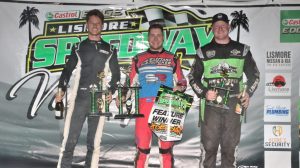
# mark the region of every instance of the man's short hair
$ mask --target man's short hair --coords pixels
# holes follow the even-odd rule
[[[88,22],[88,21],[91,16],[95,16],[99,17],[103,25],[104,21],[104,16],[102,12],[101,12],[97,9],[92,9],[94,10],[90,10],[86,15],[86,22]]]
[[[160,24],[154,23],[156,24],[151,24],[149,28],[148,29],[148,34],[150,34],[151,29],[155,29],[156,28],[160,29],[163,34],[163,26]]]

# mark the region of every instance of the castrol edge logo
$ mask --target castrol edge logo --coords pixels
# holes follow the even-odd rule
[[[295,18],[293,19],[284,19],[282,20],[282,24],[285,26],[300,26],[300,18]]]
[[[80,16],[80,11],[78,10],[79,11],[75,10],[77,11],[61,11],[49,12],[47,13],[47,17],[49,20],[53,20],[68,19],[78,19]]]

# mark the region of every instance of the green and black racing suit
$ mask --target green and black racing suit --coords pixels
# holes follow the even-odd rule
[[[235,167],[236,160],[235,155],[238,144],[240,140],[241,128],[241,116],[235,112],[237,103],[239,102],[238,98],[230,95],[238,95],[243,89],[244,85],[243,78],[244,73],[247,79],[246,86],[247,84],[246,91],[251,98],[258,85],[259,81],[259,71],[248,46],[232,40],[227,44],[217,44],[214,39],[213,41],[197,50],[197,55],[193,64],[189,77],[189,82],[193,90],[200,99],[201,146],[200,167],[211,168],[216,167],[216,158],[219,145],[221,146],[221,168],[228,168]],[[205,98],[206,92],[213,87],[224,81],[231,89],[227,105],[230,109],[226,109],[207,105]]]

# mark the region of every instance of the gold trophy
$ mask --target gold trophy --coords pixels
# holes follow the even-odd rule
[[[121,68],[121,72],[125,74],[126,76],[125,80],[125,84],[123,86],[120,82],[118,85],[118,98],[120,102],[119,105],[119,114],[114,117],[116,119],[135,118],[140,117],[144,117],[144,115],[139,113],[139,90],[141,87],[137,84],[133,85],[135,86],[130,86],[130,79],[129,75],[131,67],[126,68],[128,69],[123,68],[122,70]],[[126,112],[124,112],[123,108],[123,104],[122,99],[124,95],[126,98],[125,104],[126,110]]]
[[[99,82],[96,84],[91,84],[90,87],[90,94],[91,102],[90,111],[88,114],[89,117],[98,116],[102,116],[111,117],[112,115],[113,114],[109,112],[109,101],[108,103],[106,99],[108,92],[104,81],[105,76],[104,72],[99,72],[97,75]]]

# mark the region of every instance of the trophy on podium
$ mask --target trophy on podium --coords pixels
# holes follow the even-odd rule
[[[226,68],[222,67],[220,74],[223,77],[218,79],[212,79],[214,80],[210,81],[211,85],[211,89],[217,92],[217,96],[215,100],[211,101],[207,101],[207,105],[208,105],[225,109],[229,109],[228,104],[227,106],[229,95],[230,97],[230,92],[234,91],[232,90],[231,90],[233,83],[231,79],[228,79],[228,71]]]
[[[109,104],[106,99],[107,93],[108,95],[108,89],[107,91],[106,85],[104,81],[105,76],[104,72],[99,72],[97,75],[99,82],[96,84],[91,84],[90,87],[90,96],[91,102],[90,111],[88,114],[89,117],[100,116],[112,117],[112,113],[109,112]]]
[[[139,113],[139,90],[141,87],[137,84],[133,85],[135,86],[130,86],[130,80],[129,75],[130,71],[130,67],[126,68],[128,69],[123,68],[122,70],[121,68],[121,72],[125,74],[126,76],[125,80],[125,84],[123,85],[120,83],[118,83],[118,98],[120,102],[119,105],[119,111],[118,115],[115,115],[114,119],[120,119],[133,118],[144,117],[144,115]],[[122,99],[125,95],[126,100],[125,103],[126,111],[124,112]]]

